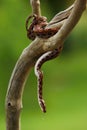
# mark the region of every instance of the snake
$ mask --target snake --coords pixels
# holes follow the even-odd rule
[[[52,50],[54,51],[49,51],[43,54],[37,61],[35,65],[35,74],[37,78],[38,84],[38,92],[37,90],[38,96],[38,101],[41,109],[45,114],[46,110],[46,107],[45,102],[43,98],[42,88],[43,82],[43,72],[41,71],[41,67],[43,64],[45,62],[49,60],[53,59],[57,57],[61,51],[62,48],[60,47],[59,51],[58,49]]]
[[[47,20],[47,18],[43,16],[39,17],[37,15],[33,14],[34,15],[30,15],[27,19],[26,22],[26,26],[27,36],[29,39],[34,40],[36,37],[37,36],[40,38],[47,39],[51,37],[57,33],[59,29],[60,28],[54,27],[56,28],[49,28],[47,29],[45,28],[48,23]],[[33,19],[31,25],[28,27],[29,20],[32,18]]]
[[[26,23],[27,37],[32,40],[33,40],[38,36],[40,38],[46,39],[51,37],[57,33],[59,29],[57,28],[53,28],[45,29],[46,25],[48,24],[47,22],[47,18],[43,16],[39,17],[36,15],[32,15],[28,17],[26,21]],[[41,55],[41,56],[36,62],[35,67],[34,71],[35,69],[35,74],[37,78],[38,85],[37,85],[38,87],[37,92],[38,98],[38,102],[42,111],[45,113],[46,111],[46,107],[45,102],[43,98],[43,92],[42,94],[43,88],[42,90],[43,82],[43,71],[42,73],[41,68],[43,64],[44,63],[49,60],[56,58],[58,56],[62,49],[62,46],[60,46],[60,47],[51,51],[49,51]],[[29,20],[31,20],[29,19],[33,18],[31,25],[28,27]]]

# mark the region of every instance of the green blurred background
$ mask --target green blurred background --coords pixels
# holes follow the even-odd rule
[[[42,68],[44,72],[44,98],[46,102],[47,109],[47,113],[43,114],[40,109],[37,100],[37,81],[33,70],[32,70],[29,78],[26,84],[23,97],[23,109],[21,115],[21,130],[27,129],[32,130],[48,130],[46,129],[53,130],[87,130],[87,12],[85,11],[81,19],[78,24],[73,31],[66,40],[62,54],[57,58],[44,64]],[[8,85],[9,80],[13,69],[18,58],[22,52],[24,48],[28,46],[31,41],[28,40],[26,36],[25,23],[26,17],[31,13],[31,9],[30,5],[29,0],[21,0],[17,1],[13,0],[8,0],[6,1],[0,0],[0,130],[5,130],[5,97]],[[63,10],[69,6],[74,0],[69,0],[63,1],[55,0],[55,2],[52,0],[41,0],[42,14],[48,17],[49,21],[55,14],[61,10]]]

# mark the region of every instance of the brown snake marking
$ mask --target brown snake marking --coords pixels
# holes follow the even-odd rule
[[[51,37],[57,33],[59,29],[60,28],[53,28],[45,29],[45,28],[48,23],[47,22],[47,18],[43,16],[39,17],[36,15],[32,15],[28,17],[26,21],[26,24],[27,36],[29,39],[34,40],[36,37],[37,36],[40,38],[45,38],[46,39]],[[28,27],[29,20],[31,20],[29,19],[33,18],[31,25]]]
[[[43,112],[46,112],[46,106],[44,101],[42,92],[43,78],[43,74],[41,70],[40,70],[43,63],[49,60],[57,57],[61,51],[62,49],[62,47],[58,48],[60,49],[55,49],[55,50],[44,53],[37,61],[35,65],[35,75],[37,76],[38,84],[38,93],[37,91],[38,95],[38,100],[40,107]]]
[[[39,17],[35,15],[32,15],[28,17],[26,21],[26,25],[27,35],[29,39],[34,40],[36,37],[37,36],[40,38],[44,38],[46,39],[51,37],[57,33],[58,32],[58,28],[53,28],[45,29],[46,25],[47,25],[47,21],[46,17]],[[45,103],[43,99],[42,89],[43,81],[43,74],[41,70],[40,70],[43,63],[58,56],[58,55],[61,51],[62,47],[58,48],[60,49],[56,49],[52,51],[49,51],[43,54],[37,61],[35,65],[35,75],[37,76],[38,84],[38,91],[37,89],[38,96],[38,100],[40,107],[43,112],[46,112],[46,107]],[[33,18],[33,20],[30,26],[28,27],[29,20],[31,20],[29,19]]]

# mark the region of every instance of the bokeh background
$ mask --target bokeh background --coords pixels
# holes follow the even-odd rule
[[[44,72],[44,84],[43,86],[44,98],[46,102],[47,109],[47,113],[43,114],[40,109],[37,100],[37,81],[32,68],[32,70],[29,77],[25,87],[23,98],[23,109],[21,115],[21,130],[27,129],[32,130],[48,130],[46,129],[53,130],[87,130],[87,11],[85,11],[78,24],[69,36],[65,42],[63,51],[59,57],[55,59],[44,64],[42,68]],[[28,46],[32,42],[27,39],[25,27],[25,21],[27,17],[31,12],[32,10],[30,6],[29,0],[18,0],[20,1],[12,0],[8,0],[6,1],[0,0],[0,130],[5,130],[5,98],[9,80],[13,69],[18,58],[22,52],[24,48]],[[42,14],[50,20],[55,14],[71,5],[74,0],[65,0],[67,1],[59,0],[41,0]]]

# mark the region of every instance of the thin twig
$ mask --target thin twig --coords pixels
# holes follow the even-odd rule
[[[71,12],[74,7],[74,3],[73,5],[66,9],[67,10],[62,11],[55,15],[52,19],[48,24],[46,28],[51,28],[51,26],[56,24],[60,23],[68,18],[71,13]]]
[[[32,8],[32,13],[38,15],[36,16],[41,16],[40,1],[38,0],[30,0],[30,1]]]

